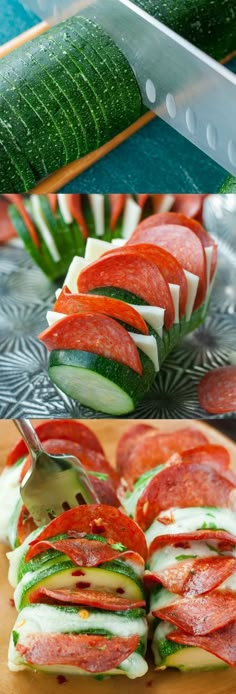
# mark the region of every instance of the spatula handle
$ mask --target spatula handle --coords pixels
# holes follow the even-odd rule
[[[26,419],[15,419],[13,420],[23,439],[26,444],[28,449],[30,453],[37,453],[42,451],[41,443],[30,421]]]

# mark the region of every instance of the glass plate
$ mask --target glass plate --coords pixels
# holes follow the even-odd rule
[[[46,311],[51,308],[55,298],[56,285],[50,282],[32,262],[27,253],[17,245],[10,244],[0,248],[0,418],[24,417],[57,418],[104,418],[103,414],[91,410],[77,403],[58,390],[50,381],[47,374],[47,349],[37,340],[37,336],[46,326]],[[204,214],[206,227],[219,243],[219,262],[215,285],[207,317],[204,323],[195,331],[185,338],[167,359],[149,393],[135,411],[127,418],[206,418],[206,413],[199,405],[197,395],[197,385],[204,374],[213,368],[228,364],[236,358],[236,196],[226,195],[206,198]],[[217,417],[213,414],[209,419],[236,417],[236,412]]]

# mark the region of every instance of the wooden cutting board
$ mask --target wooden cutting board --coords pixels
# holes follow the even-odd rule
[[[10,632],[15,619],[16,613],[9,601],[12,596],[12,590],[7,583],[7,573],[8,563],[5,555],[6,547],[0,547],[0,554],[0,694],[76,694],[80,690],[85,694],[120,694],[120,689],[125,694],[143,694],[150,689],[152,694],[183,694],[183,690],[192,694],[236,694],[236,668],[217,672],[211,672],[186,674],[168,670],[160,673],[154,671],[152,665],[150,665],[148,674],[143,678],[131,681],[123,677],[116,677],[100,682],[87,678],[69,677],[67,682],[60,686],[55,676],[28,672],[24,671],[14,674],[8,671],[7,664],[7,652]],[[130,426],[131,422],[124,420],[89,420],[88,425],[99,437],[111,462],[114,463],[116,443],[120,435]],[[0,439],[1,443],[0,460],[0,467],[3,466],[8,451],[17,439],[18,435],[13,424],[10,420],[0,420]],[[227,447],[231,455],[232,466],[236,471],[236,445],[203,422],[195,422],[197,426],[208,435],[209,440]],[[185,426],[190,426],[190,422],[182,420],[163,420],[152,423],[160,430],[165,431],[179,429]],[[150,426],[150,420],[144,420]]]

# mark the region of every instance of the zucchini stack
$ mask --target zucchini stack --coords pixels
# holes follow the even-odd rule
[[[132,679],[144,675],[148,669],[145,659],[147,632],[143,578],[146,554],[146,544],[144,534],[135,523],[116,508],[104,505],[79,506],[66,512],[41,529],[38,529],[25,540],[23,544],[8,555],[10,562],[9,580],[15,589],[14,598],[19,614],[12,632],[9,650],[9,668],[14,671],[30,668],[50,673],[90,675],[100,678],[109,675],[123,674]]]
[[[76,420],[48,420],[35,427],[37,433],[45,449],[49,454],[58,455],[66,453],[77,457],[90,477],[92,484],[101,503],[118,507],[117,489],[119,478],[116,472],[111,466],[98,439],[92,431],[85,425]],[[21,439],[9,454],[1,477],[0,494],[0,541],[9,544],[13,550],[20,545],[30,533],[36,529],[33,519],[22,501],[19,490],[20,484],[30,465],[30,457],[24,441]],[[5,500],[8,500],[7,507]]]
[[[236,476],[229,469],[229,455],[225,447],[209,444],[199,432],[188,429],[164,435],[156,431],[141,431],[139,425],[121,439],[118,451],[118,466],[123,479],[122,503],[128,514],[133,517],[145,533],[148,546],[148,556],[145,575],[145,583],[150,592],[149,618],[152,634],[152,647],[156,668],[176,667],[180,670],[205,670],[236,665],[236,521],[234,506],[236,490]]]
[[[47,315],[49,326],[39,337],[50,351],[49,375],[52,380],[63,392],[91,409],[112,415],[121,415],[133,412],[151,386],[165,358],[183,336],[197,327],[205,318],[216,271],[217,257],[217,246],[200,223],[179,213],[167,212],[150,216],[141,222],[127,241],[120,241],[118,247],[103,241],[88,239],[84,258],[75,256],[68,271],[62,291],[58,292],[53,311]]]
[[[204,195],[195,194],[191,195],[154,195],[142,194],[135,196],[124,194],[110,194],[106,195],[98,194],[63,194],[33,195],[24,198],[19,194],[9,194],[5,196],[10,204],[9,211],[13,227],[23,242],[25,247],[34,261],[49,278],[53,280],[64,277],[72,260],[75,255],[84,256],[87,238],[91,236],[109,242],[120,237],[128,238],[142,219],[155,212],[162,212],[172,210],[201,220]]]

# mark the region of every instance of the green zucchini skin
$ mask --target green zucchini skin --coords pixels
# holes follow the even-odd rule
[[[236,13],[235,0],[196,0],[164,0],[134,0],[135,4],[179,34],[188,40],[209,55],[220,61],[236,49]]]
[[[54,350],[50,353],[49,362],[49,376],[56,385],[69,395],[92,409],[96,409],[96,397],[93,393],[93,400],[83,402],[80,391],[76,399],[76,385],[73,389],[73,394],[67,390],[62,382],[62,377],[65,368],[70,367],[74,368],[74,378],[76,381],[76,370],[78,370],[78,392],[79,388],[81,368],[94,375],[100,376],[106,379],[114,385],[114,389],[121,390],[129,400],[130,404],[130,408],[128,411],[132,412],[137,406],[144,396],[149,390],[155,378],[155,369],[153,363],[148,356],[139,350],[140,359],[143,367],[143,372],[142,377],[130,368],[112,360],[88,352],[75,350]],[[114,414],[108,401],[106,403],[106,397],[103,397],[103,408],[101,411],[107,414]],[[117,411],[115,414],[120,415],[125,414],[127,410],[121,412]]]
[[[218,192],[221,193],[236,193],[236,177],[229,175],[224,181],[220,188]]]
[[[133,72],[122,53],[100,26],[85,18],[75,16],[29,42],[1,60],[0,70],[0,172],[1,192],[26,192],[38,181],[63,166],[99,147],[137,119],[142,113],[141,94]]]

